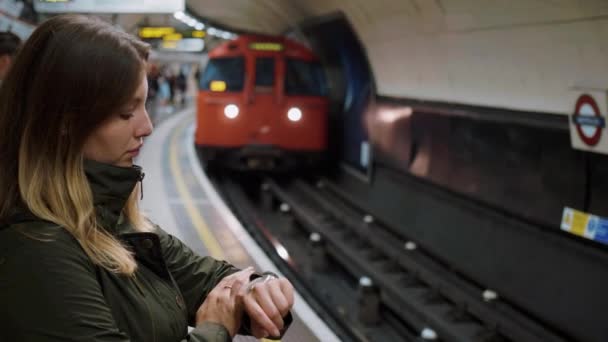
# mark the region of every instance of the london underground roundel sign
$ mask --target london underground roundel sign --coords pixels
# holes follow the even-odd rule
[[[601,116],[599,108],[596,102],[590,95],[584,94],[579,97],[576,103],[574,116],[573,117],[573,121],[580,139],[587,145],[592,147],[598,144],[602,135],[602,131],[605,126],[605,119]]]

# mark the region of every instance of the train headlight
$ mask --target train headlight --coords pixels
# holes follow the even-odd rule
[[[228,104],[224,109],[224,114],[227,118],[231,119],[235,119],[239,114],[239,108],[237,105],[233,104]]]
[[[295,107],[293,107],[289,109],[287,115],[289,120],[293,122],[297,122],[301,120],[302,118],[302,112],[299,108]]]

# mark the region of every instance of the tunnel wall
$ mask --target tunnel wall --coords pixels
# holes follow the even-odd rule
[[[362,124],[374,149],[373,176],[363,181],[349,172],[338,173],[333,179],[357,205],[400,232],[404,239],[412,239],[454,269],[486,287],[497,290],[500,296],[540,322],[574,340],[591,341],[608,339],[608,331],[602,323],[608,302],[604,289],[608,286],[608,255],[604,246],[567,234],[559,229],[563,207],[568,206],[608,217],[608,183],[604,175],[608,174],[608,157],[571,149],[566,112],[543,110],[519,110],[493,102],[487,106],[462,104],[458,102],[428,100],[422,96],[408,97],[407,92],[394,96],[385,96],[382,91],[391,88],[383,86],[383,77],[374,74],[380,94],[364,112]],[[524,101],[522,107],[535,107]],[[400,70],[393,64],[394,74]],[[372,61],[374,73],[378,70]]]
[[[508,111],[492,108],[451,105],[381,97],[366,113],[366,125],[374,150],[376,167],[386,167],[418,177],[490,207],[535,224],[558,229],[561,222],[562,209],[566,206],[582,210],[593,210],[593,214],[608,215],[608,206],[599,204],[597,198],[605,198],[602,190],[608,182],[597,176],[601,173],[592,169],[604,163],[608,158],[571,149],[567,118],[562,116],[527,112]]]
[[[356,205],[399,234],[404,241],[413,240],[452,269],[486,288],[497,290],[499,296],[549,328],[562,334],[567,340],[588,341],[602,341],[608,339],[608,332],[603,321],[608,312],[608,296],[604,293],[608,283],[608,250],[606,246],[566,233],[560,229],[563,208],[567,206],[608,217],[608,156],[574,150],[570,147],[567,118],[560,115],[458,105],[414,100],[379,97],[374,106],[367,109],[365,121],[374,150],[373,178],[366,182],[348,172],[340,172],[332,179]]]

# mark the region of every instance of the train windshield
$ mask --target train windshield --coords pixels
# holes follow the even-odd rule
[[[219,91],[242,91],[244,86],[244,77],[245,73],[244,66],[244,57],[229,57],[225,58],[216,58],[210,59],[204,72],[200,80],[199,86],[201,90],[207,90],[218,91],[212,87],[212,83],[223,82],[223,85]]]
[[[320,63],[314,62],[310,62],[298,59],[288,58],[286,62],[285,93],[288,95],[327,96],[327,87],[324,73]]]

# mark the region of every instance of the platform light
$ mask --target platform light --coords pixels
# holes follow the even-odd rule
[[[218,30],[216,28],[212,27],[211,26],[208,30],[208,34],[213,35],[211,36],[215,36],[217,34]]]
[[[174,18],[180,20],[182,20],[185,16],[184,12],[180,11],[174,13]]]
[[[302,112],[299,108],[295,107],[293,107],[289,109],[287,115],[289,120],[293,122],[297,122],[301,120],[302,118]]]
[[[275,247],[275,249],[277,253],[283,260],[287,260],[290,259],[290,256],[287,250],[283,245],[279,244],[278,243]]]
[[[185,24],[192,27],[198,29],[196,30],[200,30],[204,29],[205,25],[194,17],[187,14],[183,12],[179,11],[180,12],[175,12],[174,15],[175,19],[179,20]]]
[[[233,104],[228,104],[224,109],[224,113],[227,118],[231,119],[235,119],[239,114],[239,109],[237,105]]]

